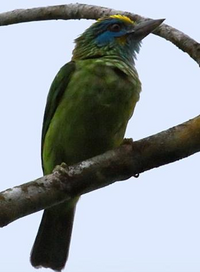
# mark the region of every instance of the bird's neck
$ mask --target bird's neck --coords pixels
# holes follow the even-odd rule
[[[95,62],[95,63],[104,65],[116,68],[116,67],[123,72],[129,76],[134,80],[139,77],[133,61],[130,61],[126,60],[120,56],[108,55],[104,56],[100,56],[102,57],[96,56],[90,57],[83,59],[76,59],[74,60],[73,58],[71,59],[75,61],[88,62]]]
[[[122,48],[115,48],[114,46],[112,50],[108,50],[107,48],[102,48],[94,47],[92,43],[86,43],[88,44],[83,43],[85,44],[77,44],[73,51],[72,61],[73,59],[73,61],[89,59],[95,59],[99,58],[108,59],[112,60],[117,59],[124,62],[131,67],[135,65],[134,59],[136,58],[135,53],[136,52],[129,48],[131,48],[132,47]]]

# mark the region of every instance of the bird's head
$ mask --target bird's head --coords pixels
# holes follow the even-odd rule
[[[137,24],[128,17],[121,15],[111,15],[111,16],[98,19],[98,20],[87,29],[85,31],[82,35],[75,40],[76,45],[74,50],[72,60],[94,58],[98,57],[107,56],[121,57],[124,61],[133,62],[134,58],[139,51],[141,40],[146,36],[153,31],[164,21],[163,19],[157,20],[150,20],[143,22]]]

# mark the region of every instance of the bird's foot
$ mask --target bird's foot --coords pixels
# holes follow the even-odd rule
[[[133,143],[133,139],[131,138],[127,138],[123,139],[123,141],[121,145],[132,145]]]
[[[53,171],[53,175],[54,174],[58,175],[63,176],[67,175],[68,177],[68,172],[69,168],[67,164],[63,162],[64,163],[60,163],[62,164],[56,166]]]

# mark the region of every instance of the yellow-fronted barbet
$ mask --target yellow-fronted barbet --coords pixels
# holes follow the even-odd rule
[[[69,166],[117,147],[122,143],[128,122],[132,115],[136,104],[139,99],[141,88],[141,84],[134,64],[136,55],[139,51],[142,39],[157,28],[164,20],[149,20],[138,23],[123,15],[113,15],[96,20],[81,36],[76,39],[71,61],[64,65],[57,74],[52,84],[48,95],[43,124],[42,137],[42,162],[44,175],[50,174],[56,166],[64,162]],[[45,210],[31,254],[31,262],[34,267],[44,267],[59,271],[64,268],[68,255],[75,209],[79,197],[70,200],[54,206]]]

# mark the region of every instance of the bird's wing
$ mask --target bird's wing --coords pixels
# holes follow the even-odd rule
[[[45,138],[45,136],[49,127],[50,123],[62,97],[65,91],[72,75],[75,70],[75,62],[71,61],[63,66],[59,71],[51,85],[47,100],[44,116],[43,123],[42,135],[41,152],[43,152],[43,146]]]

